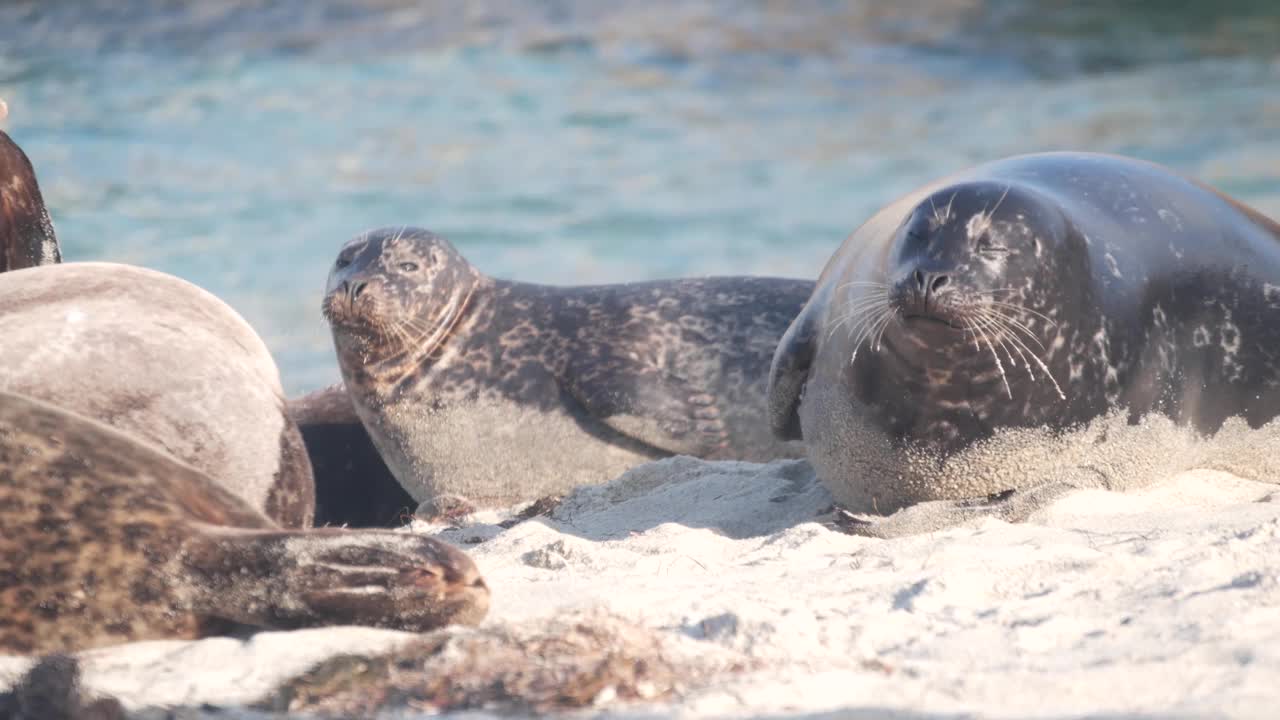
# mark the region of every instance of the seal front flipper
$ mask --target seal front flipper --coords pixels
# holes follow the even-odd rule
[[[816,329],[814,304],[809,302],[791,324],[779,342],[774,354],[770,370],[767,395],[767,404],[770,427],[777,438],[784,440],[803,440],[799,416],[799,409],[805,386],[816,352]]]
[[[182,546],[179,575],[191,578],[192,606],[198,613],[252,626],[287,629],[331,625],[358,625],[421,632],[453,624],[477,624],[488,611],[489,593],[473,561],[466,554],[434,538],[410,533],[316,529],[305,531],[254,530],[205,525]]]
[[[1030,488],[1008,491],[984,498],[957,501],[945,500],[923,502],[907,507],[888,516],[875,516],[861,515],[838,509],[835,524],[841,530],[852,535],[882,539],[889,539],[945,530],[976,520],[992,518],[1011,523],[1025,522],[1034,514],[1073,490],[1081,489],[1078,485],[1062,480],[1052,480]]]
[[[624,436],[665,452],[707,458],[715,457],[728,447],[729,433],[721,417],[715,394],[675,374],[653,367],[638,367],[636,361],[615,356],[611,358],[590,357],[590,361],[571,362],[567,377],[561,380],[562,388],[584,408],[589,416]]]

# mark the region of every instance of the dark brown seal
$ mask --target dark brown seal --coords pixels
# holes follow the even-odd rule
[[[0,563],[0,652],[58,653],[136,640],[197,637],[219,632],[234,624],[275,628],[352,624],[420,631],[451,623],[477,623],[487,611],[488,591],[469,557],[437,540],[409,533],[328,529],[282,530],[256,507],[210,477],[151,446],[96,421],[28,397],[0,391]]]
[[[1217,468],[1269,482],[1280,476],[1280,225],[1229,197],[1150,162],[1081,152],[1017,156],[976,167],[919,189],[881,210],[844,242],[823,271],[812,297],[779,344],[771,372],[770,418],[780,437],[804,439],[811,462],[838,501],[856,512],[886,512],[923,502],[884,526],[886,532],[925,530],[980,513],[1024,516],[1059,491],[1074,487],[1132,488],[1190,468]]]
[[[702,278],[592,286],[558,287],[503,281],[480,274],[447,240],[419,228],[373,230],[351,241],[340,252],[329,279],[323,308],[332,326],[340,367],[356,410],[392,473],[416,500],[494,506],[560,494],[576,486],[608,481],[636,463],[672,454],[725,459],[764,460],[800,454],[799,446],[774,439],[765,420],[767,369],[776,342],[813,287],[808,281],[752,277]]]
[[[0,130],[0,272],[60,262],[60,252],[52,222],[40,191],[33,166],[23,150],[4,132]]]

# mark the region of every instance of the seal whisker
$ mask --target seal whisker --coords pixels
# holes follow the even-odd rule
[[[1026,307],[1012,303],[1009,303],[988,298],[987,302],[991,305],[1028,313],[1042,319],[1048,323],[1056,327],[1057,323],[1051,318],[1039,312]]]
[[[857,333],[863,322],[872,315],[874,310],[879,306],[888,306],[887,294],[875,294],[859,299],[846,306],[847,314],[839,318],[833,325],[827,337],[828,340],[843,324],[852,320],[856,320],[849,334],[852,336]]]
[[[985,341],[995,362],[1009,399],[1013,398],[1012,393],[1003,364],[994,346],[987,335],[980,327],[976,330],[981,334],[983,341]]]
[[[1022,347],[1045,374],[1053,385],[1061,400],[1066,400],[1065,394],[1047,366],[1039,357],[1016,336],[1011,334],[1008,339]]]
[[[1033,381],[1036,379],[1029,360],[1021,349],[1016,345],[1012,345],[1012,353],[1008,338],[1008,330],[998,323],[996,319],[985,313],[980,313],[983,322],[992,329],[996,336],[996,340],[1004,349],[1013,367],[1018,367],[1018,363],[1013,356],[1015,351],[1027,370],[1029,375]]]
[[[871,340],[875,336],[877,328],[884,326],[894,315],[892,307],[887,304],[874,315],[867,315],[871,319],[859,334],[853,345],[853,349],[850,360],[851,364],[856,360],[856,356],[864,341],[868,341],[868,346],[874,352],[878,351],[878,347]]]
[[[1020,331],[1027,335],[1042,351],[1046,349],[1044,344],[1036,333],[1026,324],[1008,314],[998,307],[989,307],[983,311],[994,317],[999,318],[1001,322],[1007,325],[1012,329]]]
[[[897,315],[892,309],[888,309],[885,314],[885,318],[881,324],[880,329],[874,344],[874,351],[879,352],[885,332],[890,324],[896,321]]]

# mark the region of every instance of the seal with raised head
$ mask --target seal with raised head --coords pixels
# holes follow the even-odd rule
[[[32,164],[21,148],[4,132],[0,130],[0,272],[60,262],[60,253],[52,222],[43,200]],[[8,112],[0,99],[0,120]]]
[[[499,280],[480,273],[446,240],[421,228],[371,230],[344,245],[329,276],[323,309],[331,325],[341,371],[356,410],[387,464],[404,488],[430,511],[511,504],[613,479],[634,464],[672,454],[757,460],[800,455],[799,445],[773,439],[764,415],[768,364],[774,345],[813,287],[809,281],[751,277],[720,277],[572,287],[545,286]]]
[[[306,451],[296,425],[286,411],[278,370],[264,342],[234,310],[208,292],[171,275],[127,265],[94,262],[51,265],[0,273],[0,388],[40,399],[100,421],[152,444],[224,483],[285,527],[303,527],[311,524],[314,505],[314,485]]]
[[[770,371],[769,418],[779,438],[803,439],[814,468],[841,505],[854,512],[884,513],[919,504],[867,528],[874,534],[895,534],[943,526],[978,513],[1022,517],[1062,490],[1081,486],[1135,487],[1187,468],[1212,467],[1267,481],[1280,476],[1280,310],[1280,225],[1244,205],[1155,164],[1116,156],[1080,153],[1048,153],[1013,157],[973,168],[914,191],[875,214],[847,239],[827,264],[809,301],[780,342]]]
[[[463,553],[429,536],[388,531],[327,529],[286,530],[266,516],[262,502],[252,503],[224,484],[148,444],[94,420],[28,397],[0,391],[0,588],[0,653],[61,653],[130,641],[193,638],[220,633],[238,626],[286,628],[326,625],[362,625],[421,631],[452,623],[475,624],[486,614],[489,594],[472,561]]]

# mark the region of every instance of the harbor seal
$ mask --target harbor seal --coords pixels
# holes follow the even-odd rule
[[[1253,209],[1152,163],[1084,152],[1012,156],[926,185],[879,211],[847,239],[825,266],[813,295],[777,347],[771,370],[768,413],[779,438],[803,438],[812,464],[840,504],[855,512],[887,513],[918,503],[868,531],[894,534],[938,527],[975,514],[1027,515],[1048,498],[1073,487],[1133,488],[1184,469],[1208,466],[1267,481],[1280,476],[1280,353],[1280,226]]]
[[[51,219],[43,200],[32,164],[21,148],[4,132],[0,130],[0,272],[61,262],[60,250]]]
[[[0,389],[35,397],[98,420],[155,445],[228,486],[284,527],[305,527],[311,524],[314,510],[314,483],[303,441],[286,410],[278,371],[263,341],[237,313],[216,297],[185,281],[163,273],[127,265],[84,262],[42,266],[0,273]]]
[[[392,473],[429,514],[469,507],[508,505],[610,480],[637,463],[672,454],[752,460],[799,456],[802,447],[774,439],[764,418],[768,366],[773,347],[812,289],[809,281],[750,277],[725,277],[559,288],[500,280],[479,273],[446,239],[420,228],[397,228],[367,232],[343,246],[328,279],[322,310],[331,324],[340,370],[357,412]]]
[[[70,652],[129,641],[197,638],[242,626],[280,628],[349,624],[422,631],[453,623],[477,624],[487,610],[489,593],[473,562],[462,552],[428,536],[388,531],[327,529],[287,530],[270,520],[263,502],[248,502],[238,492],[155,447],[97,421],[27,396],[0,391],[0,588],[0,652],[31,654]]]

